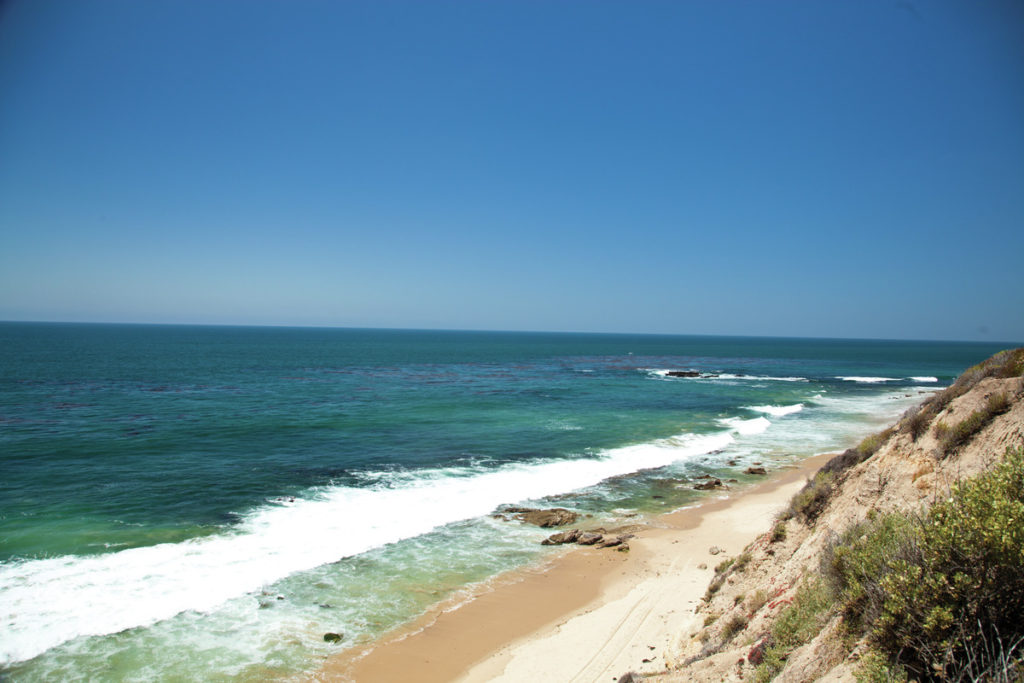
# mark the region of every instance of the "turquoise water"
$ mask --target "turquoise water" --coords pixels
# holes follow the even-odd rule
[[[546,532],[490,518],[501,504],[556,502],[609,521],[684,505],[695,497],[686,479],[708,471],[734,476],[755,460],[775,465],[852,444],[1002,346],[979,344],[613,335],[2,323],[0,338],[0,671],[14,680],[187,678],[260,679],[309,670],[337,647],[322,643],[324,631],[344,631],[347,644],[369,639],[503,569],[543,560],[552,550],[537,545]],[[665,370],[700,370],[702,378],[670,378]]]

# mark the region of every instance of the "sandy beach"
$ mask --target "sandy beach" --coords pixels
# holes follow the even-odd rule
[[[631,541],[628,554],[609,549],[573,548],[546,566],[507,573],[469,600],[441,605],[413,623],[367,648],[354,648],[328,660],[313,680],[370,683],[399,680],[438,682],[526,681],[579,682],[614,680],[628,671],[657,672],[676,663],[679,641],[700,626],[694,610],[706,589],[716,563],[741,552],[746,545],[769,530],[776,514],[829,455],[820,455],[769,476],[765,481],[744,489],[725,491],[697,506],[648,519]]]

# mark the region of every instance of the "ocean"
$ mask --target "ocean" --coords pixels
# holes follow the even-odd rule
[[[0,678],[16,681],[89,680],[277,680],[316,670],[327,655],[374,638],[510,569],[543,562],[564,551],[538,544],[550,531],[494,518],[501,505],[563,506],[588,515],[595,526],[672,510],[721,493],[693,491],[693,479],[706,473],[750,483],[743,470],[756,461],[773,470],[814,454],[850,447],[1003,346],[999,344],[596,334],[15,323],[0,323]],[[324,642],[326,632],[344,633],[342,644]],[[697,372],[695,377],[670,377],[675,370]]]

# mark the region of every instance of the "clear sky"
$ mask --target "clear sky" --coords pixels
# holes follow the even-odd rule
[[[1024,3],[1020,0],[560,1],[8,0],[0,5],[0,319],[586,331],[1024,341]]]

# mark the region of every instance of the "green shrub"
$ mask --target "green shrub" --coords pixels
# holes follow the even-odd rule
[[[881,515],[854,525],[826,547],[822,556],[821,573],[843,606],[846,628],[860,634],[880,616],[885,593],[880,582],[892,569],[892,563],[908,547],[912,547],[911,537],[913,524],[909,517],[899,514]]]
[[[710,614],[705,617],[703,624],[705,628],[711,625],[718,619],[719,615],[715,614]]]
[[[878,651],[918,680],[1011,680],[1023,675],[1024,615],[1024,449],[1008,450],[1002,463],[992,470],[956,487],[948,500],[935,504],[926,516],[914,518],[886,515],[851,529],[825,556],[825,575],[839,596],[848,627],[868,633]]]
[[[822,469],[791,499],[787,512],[782,516],[786,518],[799,517],[806,523],[812,523],[824,509],[832,495],[837,478],[834,473]]]
[[[718,574],[723,573],[732,566],[735,561],[735,558],[726,558],[717,565],[713,570]]]
[[[715,576],[710,582],[703,599],[706,602],[710,602],[714,595],[720,590],[726,579],[726,576],[723,572]]]
[[[774,678],[783,667],[787,656],[795,648],[811,641],[821,630],[832,615],[835,605],[831,590],[824,581],[817,577],[804,581],[799,587],[792,603],[781,612],[772,627],[768,646],[765,650],[764,657],[757,669],[755,678],[759,683],[764,683]]]
[[[973,412],[966,418],[952,428],[945,427],[945,423],[940,423],[944,428],[940,434],[937,426],[936,433],[941,442],[946,453],[950,453],[968,442],[998,415],[1006,411],[1009,407],[1009,401],[1004,392],[990,396],[982,409]]]
[[[858,683],[907,683],[908,679],[906,671],[902,667],[891,665],[887,657],[871,649],[866,655],[862,657],[855,673],[855,677]]]
[[[774,525],[771,531],[770,542],[775,543],[784,541],[787,537],[787,532],[785,520],[779,520]]]
[[[736,559],[732,567],[733,572],[743,572],[752,560],[752,556],[750,552],[742,552]]]
[[[909,411],[904,423],[912,438],[915,441],[926,432],[929,424],[934,415],[921,407],[916,407]]]
[[[893,428],[889,428],[883,431],[865,438],[855,449],[860,454],[862,461],[875,454],[888,440],[894,432]]]
[[[768,594],[763,590],[759,589],[750,597],[747,606],[748,609],[751,614],[756,614],[768,601]]]
[[[742,615],[734,615],[725,622],[722,631],[722,638],[724,642],[728,642],[748,626],[748,618]]]

